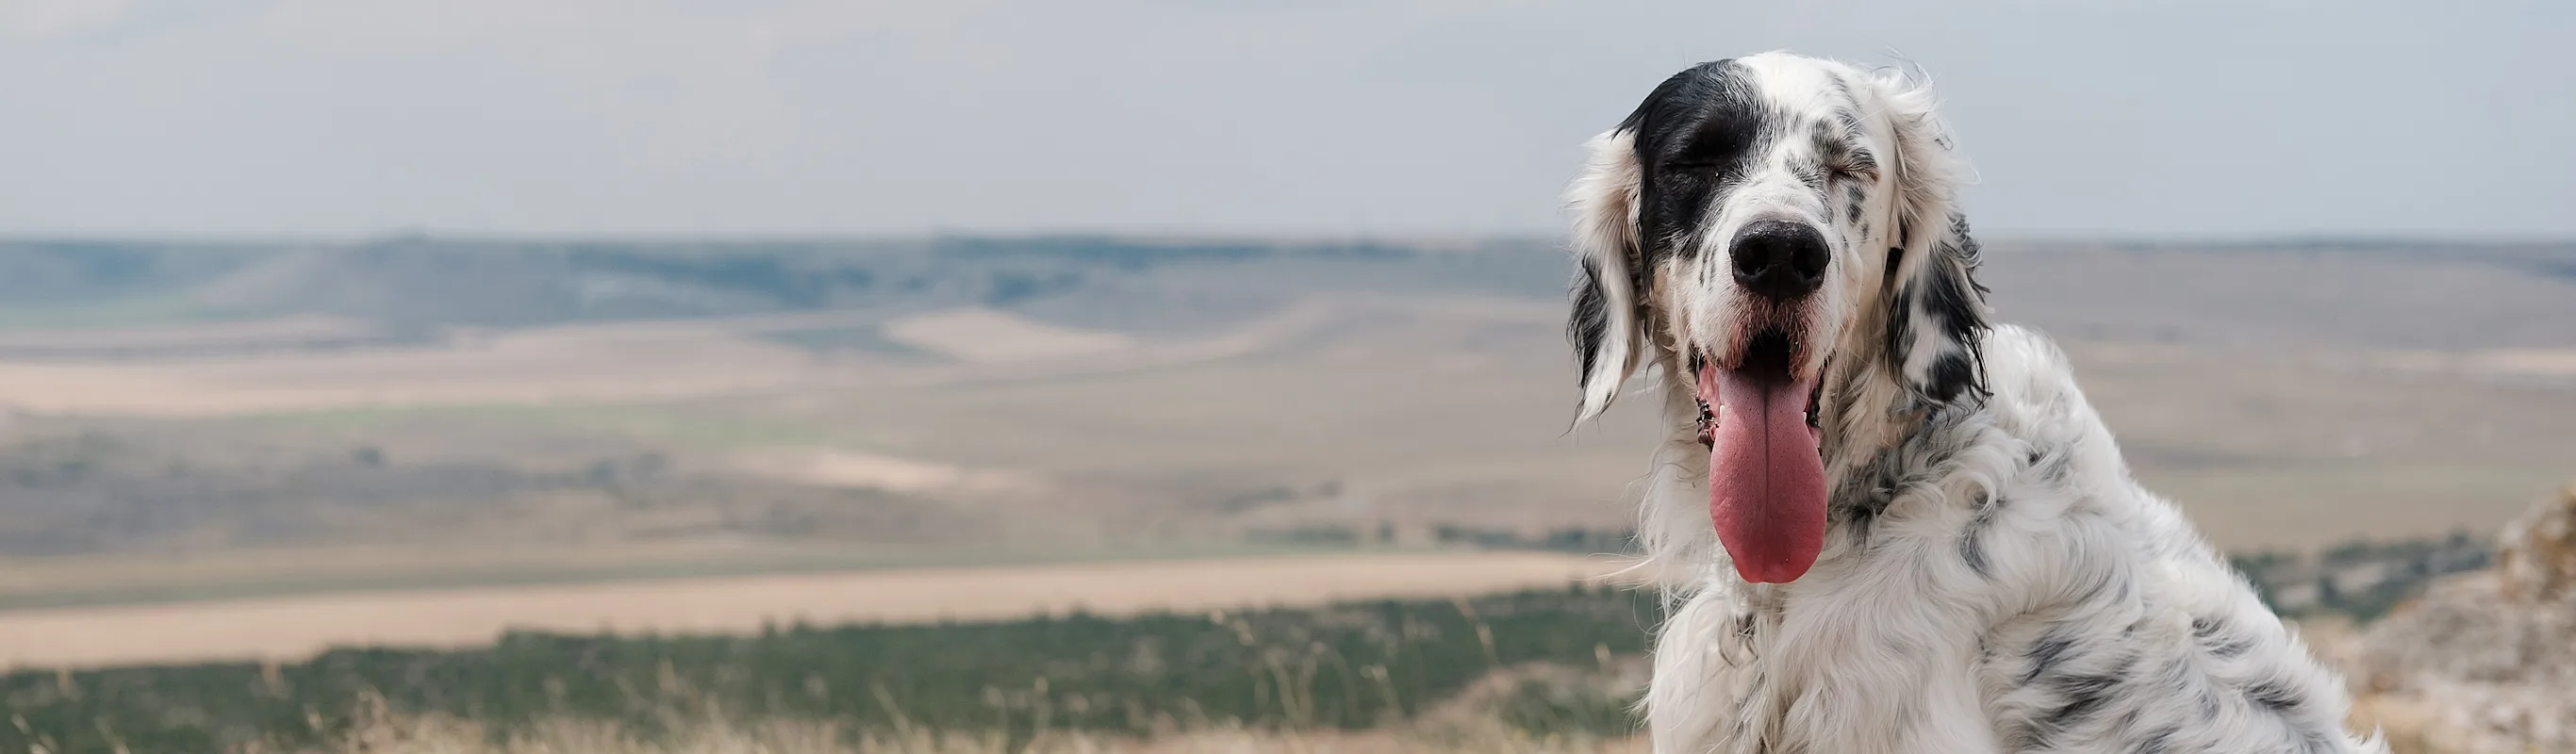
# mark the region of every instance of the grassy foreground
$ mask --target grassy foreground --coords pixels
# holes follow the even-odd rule
[[[1366,732],[1229,729],[1205,730],[1147,738],[1053,731],[1018,743],[1001,734],[853,733],[840,726],[816,721],[774,722],[752,726],[712,720],[667,740],[647,741],[594,721],[555,721],[499,738],[483,726],[446,717],[387,719],[360,729],[334,745],[335,750],[376,754],[889,754],[1175,754],[1207,752],[1238,754],[1377,754],[1469,752],[1496,754],[1643,754],[1650,749],[1641,736],[1534,735],[1483,718]]]
[[[467,650],[343,649],[294,665],[212,664],[75,671],[20,671],[0,679],[11,724],[0,728],[0,750],[50,753],[395,750],[360,742],[399,733],[395,740],[519,744],[526,751],[619,750],[557,745],[569,735],[676,751],[1023,751],[1096,742],[1298,731],[1336,740],[1375,741],[1436,719],[1476,691],[1478,736],[1563,741],[1619,738],[1635,728],[1625,708],[1634,686],[1614,677],[1644,646],[1661,610],[1651,593],[1578,587],[1468,599],[1355,603],[1330,608],[1108,618],[1075,615],[990,623],[927,625],[782,626],[745,636],[584,636],[511,634],[490,648]],[[788,737],[812,744],[750,744],[761,736]]]
[[[772,626],[750,635],[506,634],[490,647],[460,650],[344,647],[292,664],[220,663],[79,670],[18,670],[0,677],[0,753],[279,752],[865,752],[1363,752],[1428,751],[1599,752],[1635,750],[1637,722],[1629,709],[1643,683],[1643,653],[1663,608],[1654,593],[1579,585],[1465,599],[1357,602],[1326,607],[1104,617],[1076,613],[999,622]],[[2304,615],[2369,618],[2432,576],[2486,563],[2486,550],[2463,541],[2344,547],[2316,559],[2273,556],[2238,559],[2270,598],[2305,588]]]

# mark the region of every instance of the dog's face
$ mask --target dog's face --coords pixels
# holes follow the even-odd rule
[[[1867,240],[1887,216],[1887,179],[1877,156],[1895,151],[1884,128],[1873,129],[1853,88],[1824,63],[1785,56],[1765,56],[1699,66],[1668,80],[1631,116],[1626,138],[1638,166],[1637,239],[1656,342],[1687,366],[1754,371],[1766,382],[1814,383],[1851,316],[1849,305],[1871,281],[1851,272],[1864,268]]]
[[[1792,581],[1811,564],[1823,537],[1826,487],[1818,447],[1825,372],[1840,359],[1880,364],[1893,388],[1943,402],[1968,389],[1969,374],[1941,372],[1974,363],[1971,327],[1982,322],[1967,273],[1974,260],[1953,242],[1945,145],[1921,90],[1841,64],[1777,52],[1695,66],[1664,81],[1618,127],[1595,140],[1590,165],[1573,190],[1582,263],[1571,330],[1585,371],[1585,416],[1605,408],[1625,376],[1647,358],[1693,383],[1695,439],[1711,447],[1711,509],[1718,534],[1748,581]],[[1880,337],[1854,338],[1862,327]]]

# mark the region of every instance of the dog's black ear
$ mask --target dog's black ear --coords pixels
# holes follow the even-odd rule
[[[1886,307],[1885,345],[1887,361],[1898,380],[1920,402],[1936,404],[1981,400],[1989,394],[1980,344],[1989,328],[1985,289],[1975,278],[1980,251],[1955,203],[1958,164],[1928,88],[1900,72],[1880,77],[1878,93],[1893,132],[1897,154],[1893,178],[1895,218],[1881,295]]]
[[[1989,393],[1980,344],[1988,328],[1985,288],[1973,278],[1978,262],[1978,246],[1968,235],[1964,218],[1954,214],[1930,244],[1916,243],[1891,248],[1886,345],[1888,359],[1909,391],[1920,400],[1936,404],[1982,399]]]
[[[1620,388],[1637,367],[1642,356],[1643,334],[1639,320],[1636,217],[1640,175],[1633,130],[1624,126],[1593,139],[1588,145],[1590,155],[1583,173],[1569,188],[1567,199],[1575,215],[1572,242],[1578,268],[1573,285],[1568,331],[1578,359],[1582,395],[1577,422],[1598,416],[1617,398]]]

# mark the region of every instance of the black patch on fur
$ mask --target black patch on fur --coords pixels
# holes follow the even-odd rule
[[[2064,447],[2042,448],[2035,447],[2030,453],[2026,466],[2039,478],[2052,484],[2064,482],[2069,477],[2072,458],[2071,452]]]
[[[1843,128],[1845,133],[1855,139],[1862,137],[1866,132],[1864,120],[1858,110],[1851,107],[1839,107],[1834,110],[1834,119]],[[1843,93],[1847,98],[1849,94],[1846,89]]]
[[[1909,361],[1913,333],[1919,328],[1935,328],[1943,353],[1934,362],[1920,384],[1911,386],[1924,400],[1935,403],[1976,402],[1989,396],[1982,355],[1982,336],[1989,327],[1983,313],[1985,288],[1973,275],[1980,262],[1981,249],[1970,235],[1964,216],[1950,216],[1950,233],[1934,242],[1932,251],[1915,278],[1896,286],[1889,300],[1890,310],[1885,342],[1890,363],[1900,369]],[[1903,255],[1891,251],[1889,268],[1892,278]],[[1918,302],[1925,322],[1914,322]]]
[[[2252,649],[2254,643],[2251,637],[2235,633],[2229,624],[2218,618],[2195,618],[2191,624],[2194,638],[2212,658],[2231,659],[2241,656]]]
[[[1912,317],[1907,314],[1912,310],[1913,291],[1911,287],[1900,287],[1897,278],[1904,256],[1905,249],[1902,245],[1890,247],[1887,252],[1881,290],[1888,292],[1890,314],[1883,333],[1883,347],[1890,359],[1890,368],[1901,371],[1911,338]]]
[[[1842,514],[1834,519],[1864,559],[1875,552],[1871,544],[1872,534],[1877,516],[1884,509],[1887,498],[1878,498],[1873,505],[1865,505],[1842,509]]]
[[[2038,751],[2047,747],[2046,736],[2039,730],[2027,724],[2013,723],[2005,726],[1999,733],[2004,751],[2017,753]]]
[[[1610,321],[1607,300],[1601,284],[1599,266],[1594,260],[1586,259],[1580,265],[1571,291],[1572,307],[1567,326],[1568,337],[1577,352],[1580,370],[1577,375],[1578,386],[1590,378],[1601,356]]]
[[[1866,149],[1856,148],[1843,156],[1845,160],[1843,167],[1856,172],[1873,173],[1880,169],[1875,154]]]
[[[1925,395],[1936,401],[1947,403],[1953,401],[1962,393],[1971,389],[1983,390],[1974,354],[1965,352],[1954,352],[1944,354],[1934,361],[1928,373]]]
[[[1830,502],[1831,507],[1848,518],[1863,523],[1884,511],[1898,494],[1917,481],[1908,471],[1900,447],[1881,450],[1869,463],[1855,472],[1855,477],[1864,483],[1844,486],[1846,492]]]
[[[1828,520],[1866,554],[1871,552],[1870,532],[1876,518],[1882,515],[1896,498],[1913,489],[1933,485],[1953,472],[1954,456],[1960,449],[1973,446],[1969,421],[1978,414],[1934,407],[1924,413],[1912,436],[1897,446],[1882,449],[1850,474],[1850,482],[1836,486],[1828,503]],[[1869,379],[1855,374],[1843,386],[1846,395],[1863,388],[1861,380]],[[1840,405],[1853,405],[1847,399]]]
[[[2214,657],[2224,659],[2230,659],[2241,656],[2253,648],[2253,641],[2246,637],[2239,636],[2211,644],[2208,648],[2209,653]]]
[[[1987,327],[1982,315],[1983,290],[1970,275],[1977,253],[1974,241],[1961,238],[1959,247],[1946,247],[1947,255],[1936,251],[1934,268],[1923,285],[1923,309],[1937,320],[1942,338],[1950,342],[1954,350],[1936,361],[1925,389],[1927,396],[1944,403],[1951,402],[1964,392],[1974,388],[1981,397],[1988,392],[1982,376],[1981,334]]]
[[[1884,332],[1885,346],[1890,355],[1890,369],[1902,370],[1905,363],[1904,354],[1909,351],[1914,324],[1913,317],[1902,313],[1912,311],[1915,292],[1910,288],[1899,288],[1892,293],[1890,303],[1891,310],[1900,313],[1890,317]],[[1897,256],[1892,249],[1890,261],[1891,269],[1897,262]]]
[[[1829,172],[1847,165],[1847,156],[1852,150],[1851,145],[1830,122],[1820,120],[1811,124],[1809,131],[1815,150],[1812,156],[1798,158],[1793,165],[1804,183],[1817,192],[1820,198],[1824,198]]]
[[[2195,695],[2196,707],[2204,717],[2213,718],[2223,713],[2223,706],[2214,695],[2204,690],[2204,691]],[[2177,678],[2182,674],[2177,673]]]
[[[2073,637],[2054,631],[2045,634],[2033,644],[2028,654],[2029,664],[2017,683],[2026,685],[2034,682],[2066,659],[2074,644]]]
[[[1989,495],[1983,501],[1961,533],[1960,555],[1971,570],[1981,578],[1991,579],[1992,575],[1982,542],[1986,529],[1989,528],[2006,501],[2001,498]]]
[[[2215,618],[2195,617],[2191,623],[2192,633],[2195,639],[2206,641],[2217,635],[2223,629],[2224,624]]]
[[[1676,255],[1696,253],[1699,244],[1675,244],[1677,240],[1697,239],[1714,215],[1713,197],[1727,186],[1741,181],[1753,157],[1761,153],[1767,121],[1775,116],[1763,105],[1746,79],[1748,72],[1728,59],[1684,69],[1659,85],[1619,127],[1635,133],[1636,156],[1641,171],[1638,216],[1640,275]]]
[[[2124,678],[2115,674],[2083,674],[2058,677],[2051,680],[2049,688],[2067,701],[2039,721],[2046,728],[2061,729],[2079,722],[2111,700],[2115,691],[2123,682]]]
[[[2172,740],[2182,732],[2178,727],[2167,726],[2155,730],[2139,741],[2135,747],[2131,748],[2129,754],[2171,754]]]
[[[2248,701],[2265,710],[2276,714],[2285,713],[2305,703],[2304,696],[2294,688],[2274,680],[2267,680],[2246,688],[2244,692]]]

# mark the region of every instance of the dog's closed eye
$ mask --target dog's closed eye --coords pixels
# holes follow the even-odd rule
[[[1874,157],[1866,151],[1857,151],[1839,157],[1826,165],[1829,178],[1833,180],[1854,180],[1866,182],[1874,182],[1880,177],[1879,166]]]

